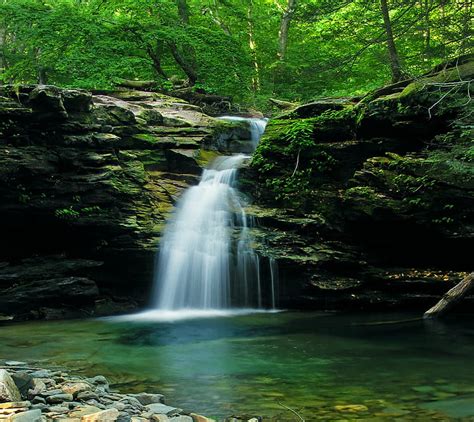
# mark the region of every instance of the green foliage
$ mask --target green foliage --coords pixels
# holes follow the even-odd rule
[[[69,221],[76,220],[81,217],[91,216],[103,212],[103,209],[99,206],[92,206],[80,208],[81,207],[76,207],[72,206],[65,208],[56,209],[54,213],[55,217],[59,219]]]
[[[300,1],[291,22],[286,56],[282,61],[277,54],[279,29],[286,4],[286,0],[212,0],[187,0],[189,22],[183,21],[175,0],[47,0],[7,0],[0,3],[0,81],[11,83],[36,83],[40,79],[44,82],[70,87],[97,88],[111,88],[124,79],[153,80],[161,90],[171,90],[176,82],[189,79],[184,62],[196,75],[195,89],[223,95],[232,95],[239,101],[264,109],[270,96],[299,101],[330,95],[360,94],[381,85],[391,79],[385,35],[378,2],[336,0],[332,1],[308,0]],[[390,16],[402,68],[405,75],[419,74],[450,57],[470,52],[472,6],[467,2],[435,0],[428,2],[391,2]]]
[[[297,151],[308,148],[314,146],[314,142],[312,136],[314,128],[314,124],[312,120],[308,119],[301,119],[293,122],[284,130],[283,135],[284,139],[289,142],[289,151]]]

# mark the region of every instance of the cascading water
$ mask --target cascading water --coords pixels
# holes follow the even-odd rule
[[[268,121],[268,119],[264,118],[248,118],[237,116],[222,116],[221,119],[231,121],[241,121],[248,122],[249,126],[253,150],[255,150],[258,144],[260,139],[264,132]]]
[[[217,158],[203,173],[199,184],[188,189],[178,202],[175,213],[168,222],[161,244],[155,281],[155,310],[170,311],[183,309],[206,310],[219,310],[233,308],[276,308],[276,286],[277,270],[275,260],[269,259],[268,281],[264,282],[261,277],[260,258],[252,246],[253,241],[250,231],[254,221],[246,215],[241,197],[235,185],[238,168],[250,157],[241,154],[233,156]],[[249,119],[225,116],[226,120],[244,120],[249,122],[252,143],[256,146],[265,129],[267,119]]]

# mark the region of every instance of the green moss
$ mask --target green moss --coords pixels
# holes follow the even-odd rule
[[[200,149],[196,158],[197,163],[201,166],[204,167],[209,163],[211,162],[220,155],[218,152],[209,150]]]

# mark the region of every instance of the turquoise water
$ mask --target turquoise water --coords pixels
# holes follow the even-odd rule
[[[108,377],[114,387],[126,392],[148,391],[164,393],[168,403],[212,417],[221,418],[232,415],[263,416],[265,421],[296,421],[297,417],[283,406],[290,407],[307,420],[420,420],[474,420],[474,326],[472,316],[459,316],[440,322],[429,323],[421,321],[392,322],[417,317],[409,314],[368,314],[298,313],[283,312],[167,322],[137,322],[98,320],[55,322],[39,322],[4,325],[0,328],[0,358],[33,361],[43,366],[66,366],[72,372],[87,375],[103,374]]]

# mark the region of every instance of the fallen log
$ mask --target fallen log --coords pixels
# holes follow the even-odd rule
[[[425,319],[431,318],[435,318],[442,315],[465,296],[474,286],[474,271],[468,275],[460,282],[446,293],[443,296],[439,302],[423,314]]]
[[[157,83],[156,81],[150,81],[130,80],[124,80],[126,79],[119,81],[118,85],[123,87],[135,89],[147,89],[151,88],[156,87]]]
[[[298,104],[292,102],[280,100],[272,98],[269,98],[268,101],[272,104],[276,106],[278,108],[283,110],[288,109],[294,108],[294,107],[298,106]]]

